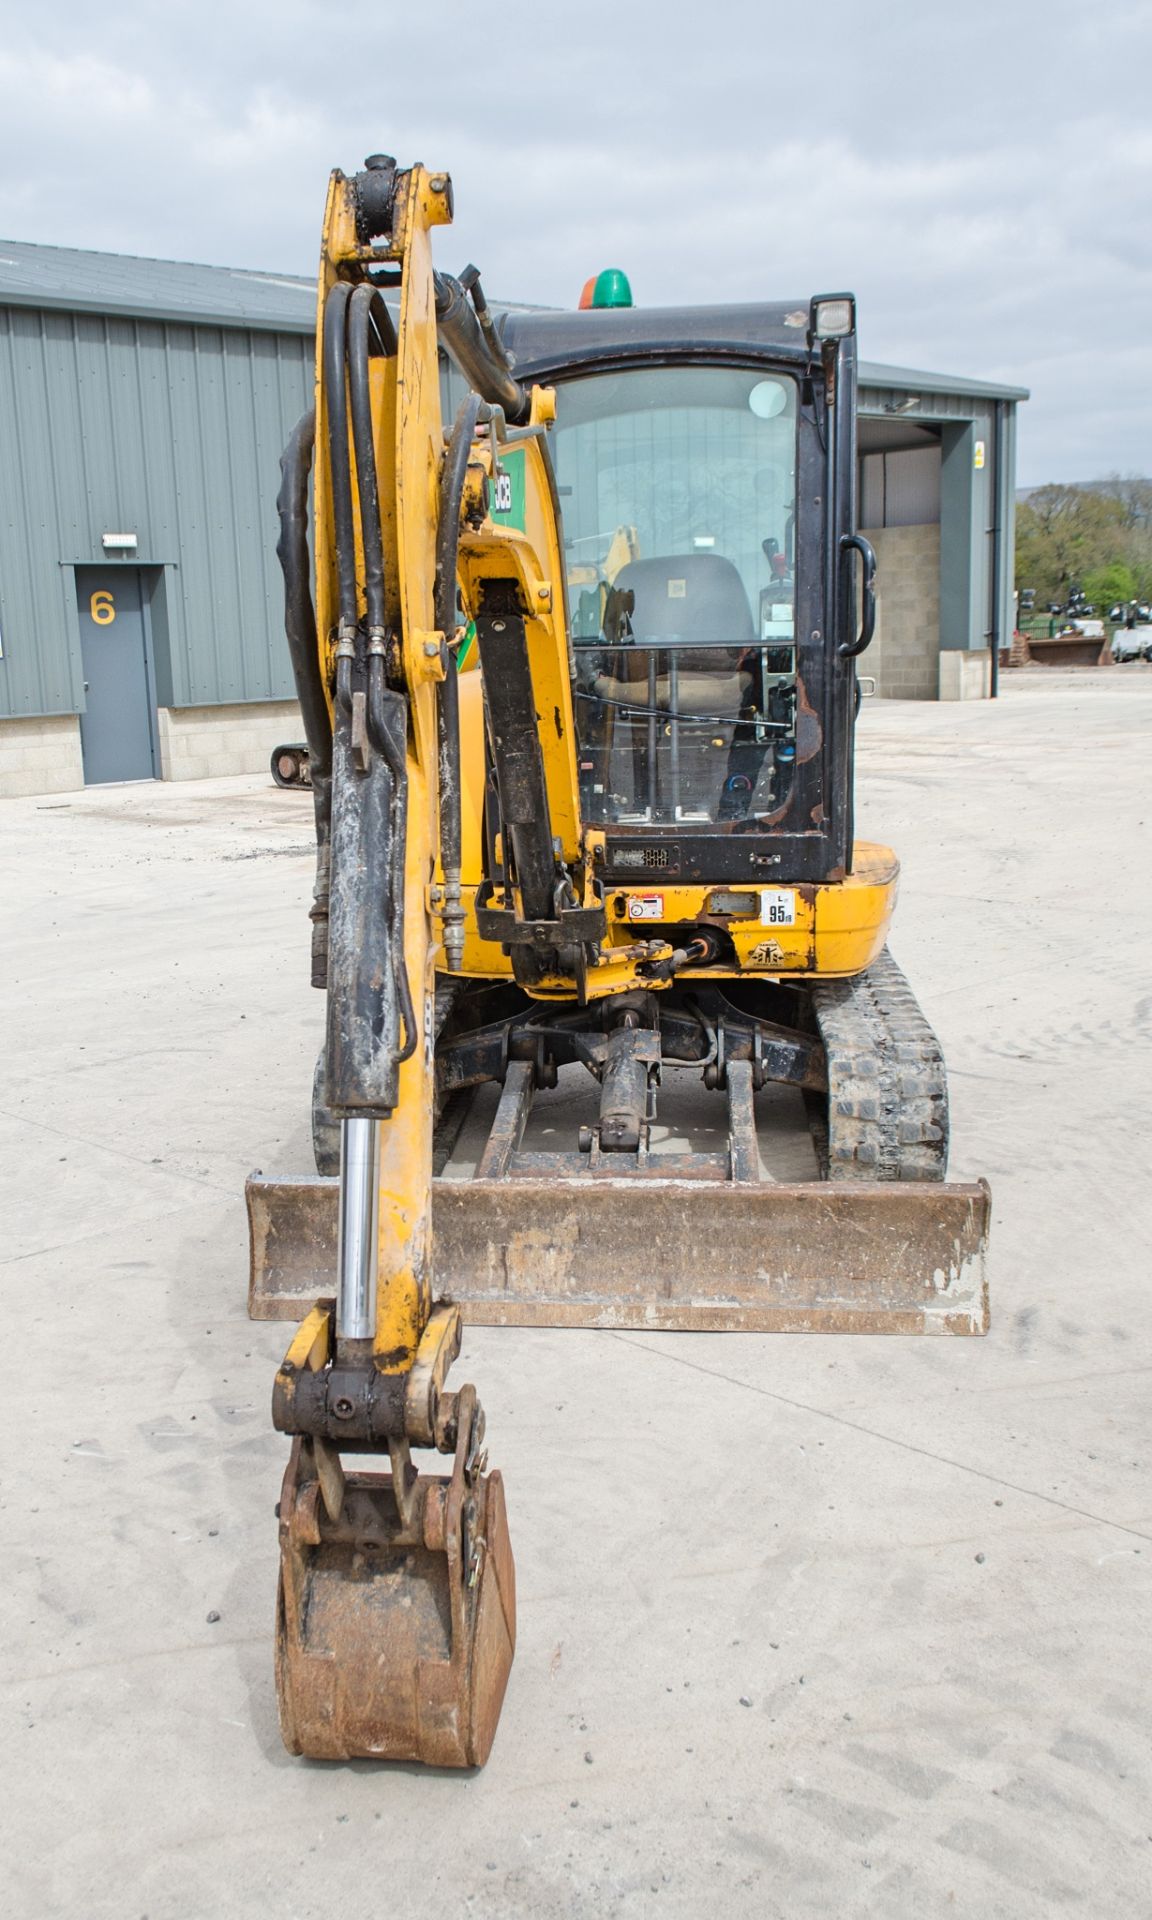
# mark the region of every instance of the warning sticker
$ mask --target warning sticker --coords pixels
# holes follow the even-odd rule
[[[791,889],[761,889],[761,924],[767,926],[794,926],[796,917],[796,895]]]
[[[641,895],[630,895],[627,904],[627,917],[634,921],[658,921],[664,917],[664,896],[660,893],[649,893]]]

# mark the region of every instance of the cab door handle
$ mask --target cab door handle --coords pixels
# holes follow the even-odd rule
[[[838,648],[838,655],[847,658],[855,658],[865,651],[874,637],[876,614],[876,600],[875,589],[877,564],[875,552],[870,542],[860,533],[842,534],[840,544],[842,555],[854,550],[859,553],[863,562],[863,599],[860,630],[854,643],[842,642]]]

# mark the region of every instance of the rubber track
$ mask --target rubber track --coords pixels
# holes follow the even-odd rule
[[[948,1102],[945,1064],[940,1046],[899,967],[886,948],[870,968],[853,980],[821,983],[811,990],[811,1004],[827,1055],[829,1092],[814,1129],[824,1177],[834,1181],[941,1181],[946,1174],[948,1146]]]

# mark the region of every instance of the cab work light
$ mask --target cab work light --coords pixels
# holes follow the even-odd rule
[[[810,310],[809,337],[814,340],[839,338],[855,332],[855,297],[849,294],[839,294],[830,296],[819,296],[812,299]]]

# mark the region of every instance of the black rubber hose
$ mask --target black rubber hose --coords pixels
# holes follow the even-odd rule
[[[308,536],[308,491],[315,444],[315,408],[311,409],[297,422],[281,458],[281,485],[277,502],[280,530],[277,551],[285,582],[285,629],[309,755],[317,850],[312,909],[311,985],[323,989],[327,983],[333,735],[322,679],[315,612],[311,588]]]
[[[439,688],[438,715],[438,748],[440,783],[439,809],[441,862],[447,876],[451,871],[458,876],[462,855],[462,828],[458,667],[449,648],[444,678]]]
[[[314,606],[311,589],[308,537],[308,491],[315,439],[315,409],[309,409],[293,429],[281,458],[281,484],[277,500],[280,530],[276,550],[285,583],[285,629],[313,776],[330,776],[332,763],[332,727],[321,677]]]
[[[487,338],[472,304],[459,282],[451,276],[433,273],[437,326],[446,347],[470,385],[485,401],[501,407],[510,423],[523,423],[529,417],[531,406],[530,392],[515,379],[493,329]]]
[[[324,310],[322,359],[332,503],[339,584],[339,623],[351,631],[357,623],[356,560],[351,465],[349,449],[346,368],[347,311],[352,289],[347,283],[339,282],[329,291]]]
[[[394,317],[383,298],[372,283],[376,299],[371,306],[372,333],[375,337],[375,346],[370,339],[369,352],[374,355],[379,354],[385,357],[395,357],[398,352],[398,339]]]
[[[335,704],[340,711],[346,714],[351,712],[352,696],[352,659],[345,657],[337,658],[336,667]]]
[[[348,377],[365,577],[366,617],[370,634],[383,631],[385,612],[384,562],[377,471],[371,409],[369,366],[373,326],[379,341],[383,341],[382,325],[395,341],[385,303],[377,289],[366,283],[354,288],[348,308],[347,348]]]
[[[405,1039],[397,1058],[402,1063],[413,1055],[419,1038],[407,972],[404,947],[405,922],[404,903],[408,781],[406,764],[407,702],[403,696],[386,688],[384,657],[378,654],[370,656],[368,664],[367,711],[369,734],[388,768],[393,784],[392,816],[393,846],[400,856],[392,861],[390,914],[394,977]]]
[[[449,639],[456,626],[457,564],[461,510],[468,461],[482,401],[472,394],[462,402],[454,422],[441,475],[435,592],[435,617],[437,629]],[[440,826],[441,860],[446,877],[460,868],[462,839],[459,713],[459,691],[456,662],[449,646],[445,677],[439,688],[438,717],[438,741],[440,768]]]
[[[481,283],[478,269],[470,265],[459,278],[459,283],[471,299],[481,331],[493,356],[502,364],[508,365],[507,355],[496,329]]]
[[[447,636],[454,628],[456,619],[457,555],[463,493],[468,463],[482,402],[475,394],[470,394],[462,402],[457,412],[446,452],[440,487],[440,509],[436,555],[435,618],[437,629]]]

